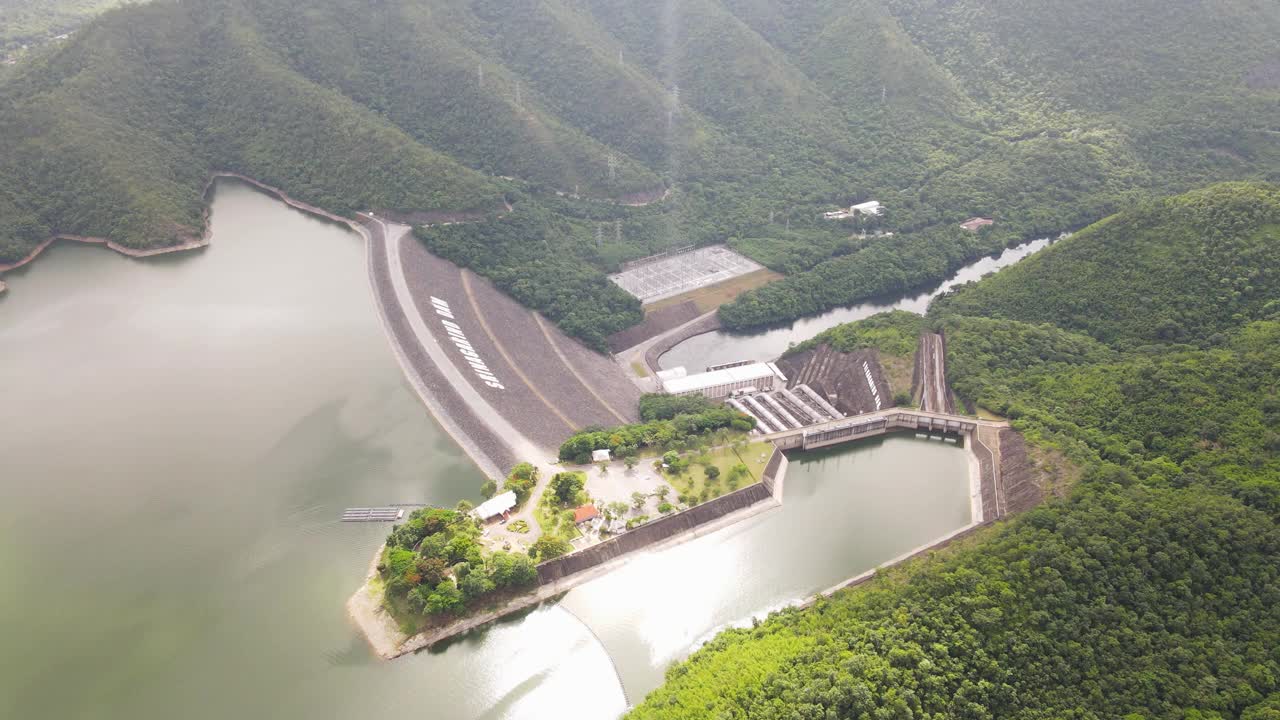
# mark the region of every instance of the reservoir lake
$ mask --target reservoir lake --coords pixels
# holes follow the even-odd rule
[[[239,182],[219,181],[212,195],[212,245],[204,251],[133,261],[96,247],[57,243],[32,265],[5,276],[11,291],[0,298],[0,631],[0,717],[57,719],[350,718],[402,714],[438,719],[614,718],[660,683],[665,668],[728,625],[744,625],[969,523],[968,460],[955,444],[898,435],[826,452],[792,455],[783,507],[666,551],[636,555],[625,567],[569,592],[560,602],[499,623],[434,650],[388,662],[377,660],[344,611],[390,526],[337,521],[346,506],[476,501],[483,478],[414,396],[392,355],[369,290],[362,241],[347,229],[309,217]]]

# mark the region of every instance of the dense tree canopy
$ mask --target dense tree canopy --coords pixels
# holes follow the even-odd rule
[[[108,12],[64,41],[35,52],[0,79],[0,263],[19,258],[52,233],[104,236],[135,249],[165,245],[203,232],[203,192],[210,170],[237,170],[336,213],[368,208],[435,211],[493,220],[510,203],[517,208],[509,220],[430,229],[422,236],[431,248],[492,277],[499,286],[598,348],[605,335],[640,318],[637,306],[603,277],[619,263],[681,245],[726,242],[792,277],[746,295],[723,312],[729,327],[760,326],[940,279],[961,263],[1020,239],[1077,227],[1150,195],[1238,177],[1276,177],[1280,148],[1272,119],[1280,113],[1272,47],[1280,17],[1267,3],[1074,0],[1047,8],[1036,2],[877,0],[763,3],[740,0],[695,0],[672,5],[611,0],[504,2],[209,0],[195,3],[149,3]],[[885,202],[887,216],[868,222],[824,222],[821,211],[872,198]],[[973,214],[995,217],[997,226],[971,236],[955,225]],[[650,208],[614,204],[654,200],[667,197]]]
[[[827,344],[837,351],[848,352],[868,348],[875,348],[891,355],[910,355],[915,351],[920,334],[924,331],[926,324],[922,316],[906,311],[893,311],[875,315],[860,322],[839,325],[788,349],[787,355],[804,351],[821,344]]]
[[[1215,344],[1225,331],[1280,310],[1280,186],[1233,183],[1148,203],[1099,223],[981,283],[957,289],[937,303],[933,313],[979,314],[1054,325],[1082,332],[1119,348],[1154,344],[1189,344],[1201,347]]]
[[[938,561],[917,563],[855,592],[846,592],[807,611],[784,611],[754,629],[728,630],[668,673],[667,685],[651,694],[628,718],[1013,718],[1192,717],[1185,711],[1202,711],[1205,717],[1236,717],[1277,691],[1280,666],[1280,532],[1269,517],[1206,491],[1121,487],[1099,479],[1088,481],[1072,501],[1035,510],[976,545]]]
[[[405,524],[393,526],[378,568],[386,588],[387,600],[393,610],[418,615],[444,615],[464,612],[484,601],[485,597],[496,591],[515,590],[532,585],[537,579],[535,564],[528,555],[486,550],[476,539],[481,531],[477,521],[465,513],[435,508],[427,508],[413,511]]]
[[[1226,311],[1199,296],[1202,283],[1243,274],[1258,282],[1279,270],[1269,186],[1226,186],[1178,197],[1124,214],[1061,242],[1046,260],[1004,270],[939,303],[913,326],[947,335],[948,380],[963,399],[1009,417],[1029,441],[1039,470],[1068,465],[1082,478],[1059,499],[989,529],[958,547],[906,565],[806,610],[786,610],[749,629],[727,631],[668,672],[667,683],[627,716],[633,718],[1271,718],[1280,700],[1280,407],[1280,311],[1245,294]],[[889,313],[825,332],[821,339],[846,349],[903,345],[914,322]],[[1151,336],[1135,316],[1141,306],[1158,315],[1178,307],[1190,332],[1178,342]],[[1209,247],[1195,262],[1177,261],[1188,250]],[[1128,268],[1151,269],[1158,277],[1136,277]]]
[[[657,418],[651,421],[608,428],[587,428],[573,435],[560,446],[558,459],[580,464],[589,462],[593,450],[608,449],[616,458],[629,456],[644,448],[663,450],[696,442],[704,436],[715,431],[727,429],[743,432],[750,431],[755,425],[755,418],[723,405],[704,406],[698,402],[694,408],[677,409],[676,405],[661,407],[652,399],[648,402],[649,412]]]

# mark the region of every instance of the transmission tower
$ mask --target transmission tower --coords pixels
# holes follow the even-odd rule
[[[478,63],[477,67],[478,79],[478,84],[479,88],[483,89],[484,85],[484,74],[483,65]]]
[[[609,177],[610,182],[614,181],[616,177],[616,169],[618,162],[617,158],[613,152],[610,152],[607,158]]]

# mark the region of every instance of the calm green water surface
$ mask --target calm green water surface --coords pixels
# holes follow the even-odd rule
[[[204,252],[137,263],[94,247],[57,245],[29,269],[6,276],[11,292],[0,301],[0,678],[0,718],[348,718],[399,715],[429,718],[611,718],[638,699],[660,682],[663,669],[716,631],[820,590],[969,521],[965,453],[936,441],[896,437],[847,451],[794,458],[783,509],[663,553],[643,555],[620,571],[569,593],[563,602],[467,637],[438,652],[383,663],[374,659],[344,613],[343,602],[359,584],[387,526],[337,523],[344,507],[401,502],[452,503],[476,495],[482,478],[416,400],[393,360],[372,304],[360,240],[345,230],[307,217],[240,184],[223,182],[213,198],[213,245]]]

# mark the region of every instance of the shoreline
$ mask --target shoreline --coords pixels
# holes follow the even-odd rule
[[[456,620],[446,625],[413,636],[404,635],[382,606],[381,592],[371,584],[376,574],[377,561],[382,552],[381,546],[373,558],[366,580],[348,600],[346,606],[350,617],[380,658],[390,660],[430,648],[440,643],[463,635],[508,616],[552,601],[576,587],[608,574],[629,561],[634,553],[624,553],[604,563],[539,586],[528,593],[511,599],[499,607]],[[772,497],[769,502],[759,502],[662,540],[635,552],[660,552],[737,524],[750,518],[781,509],[782,503]]]
[[[728,527],[754,516],[781,509],[783,505],[783,492],[789,461],[783,451],[775,446],[775,452],[780,459],[778,472],[765,487],[771,492],[767,502],[758,502],[666,538],[649,546],[622,553],[600,564],[543,584],[526,594],[509,600],[503,605],[412,636],[405,635],[382,607],[381,590],[373,585],[380,548],[374,558],[365,581],[346,603],[350,617],[361,630],[379,657],[388,660],[429,648],[521,611],[553,601],[573,588],[612,572],[640,552],[659,552]],[[823,590],[816,592],[800,601],[796,606],[802,608],[810,607],[820,599],[871,580],[881,571],[943,548],[996,522],[1002,515],[998,512],[987,518],[983,502],[984,486],[990,486],[991,492],[999,493],[998,459],[994,464],[988,477],[977,454],[979,442],[976,432],[967,437],[964,449],[968,471],[970,517],[967,523]]]
[[[913,559],[941,549],[1003,519],[1006,515],[996,507],[992,517],[986,517],[984,498],[984,486],[989,488],[992,494],[1002,493],[1000,466],[1002,461],[998,448],[994,450],[980,440],[976,431],[966,437],[965,447],[970,483],[970,523],[940,536],[804,599],[796,607],[803,609],[811,607],[821,599],[829,598],[841,591],[861,585],[873,579],[882,571],[899,565]],[[979,445],[993,455],[989,477],[984,477],[982,461],[978,454]]]
[[[366,269],[374,304],[388,342],[404,376],[429,412],[455,443],[482,472],[493,477],[502,476],[497,464],[470,441],[428,391],[423,380],[412,368],[398,339],[392,330],[383,304],[377,293],[372,256],[374,244],[368,229],[358,221],[335,214],[317,206],[295,199],[282,190],[242,174],[228,171],[216,171],[211,173],[203,191],[205,199],[219,179],[228,178],[242,182],[277,199],[293,209],[346,227],[363,239],[366,249]],[[211,245],[212,230],[209,220],[211,205],[207,201],[203,212],[204,230],[200,238],[175,245],[143,250],[128,248],[108,239],[73,235],[58,235],[46,239],[26,256],[15,263],[0,265],[0,274],[28,265],[52,244],[60,240],[102,245],[127,257],[138,259],[205,248]],[[0,277],[0,296],[6,292],[7,286]]]
[[[218,172],[213,174],[206,189],[206,194],[218,178],[230,178],[241,181],[273,196],[294,209],[343,225],[363,239],[365,247],[366,275],[369,283],[372,300],[392,353],[401,369],[402,374],[431,415],[453,441],[482,472],[492,477],[502,477],[497,463],[480,450],[456,424],[428,391],[424,379],[413,369],[397,336],[393,331],[383,303],[378,293],[373,256],[375,243],[368,228],[358,221],[335,214],[313,205],[292,198],[284,191],[241,174],[230,172]],[[373,564],[375,569],[378,555],[375,555]]]
[[[63,241],[103,246],[121,255],[134,259],[139,259],[200,249],[210,246],[212,231],[209,221],[210,205],[207,201],[209,192],[219,178],[233,178],[247,183],[275,196],[285,204],[308,213],[320,216],[326,219],[350,225],[351,221],[317,207],[291,198],[287,193],[246,176],[228,171],[216,171],[211,173],[201,196],[206,199],[202,216],[203,230],[200,237],[192,237],[176,244],[144,249],[130,248],[108,238],[61,233],[50,237],[41,242],[24,257],[11,263],[0,263],[0,275],[26,266],[33,262],[48,248],[56,242]],[[4,292],[6,285],[0,279],[0,292]]]
[[[106,238],[68,234],[60,234],[49,237],[36,246],[28,255],[14,262],[0,265],[0,275],[23,267],[34,261],[42,252],[56,242],[63,241],[104,246],[119,254],[136,259],[204,248],[210,244],[209,231],[202,237],[188,240],[178,244],[154,248],[141,249],[129,248]]]

